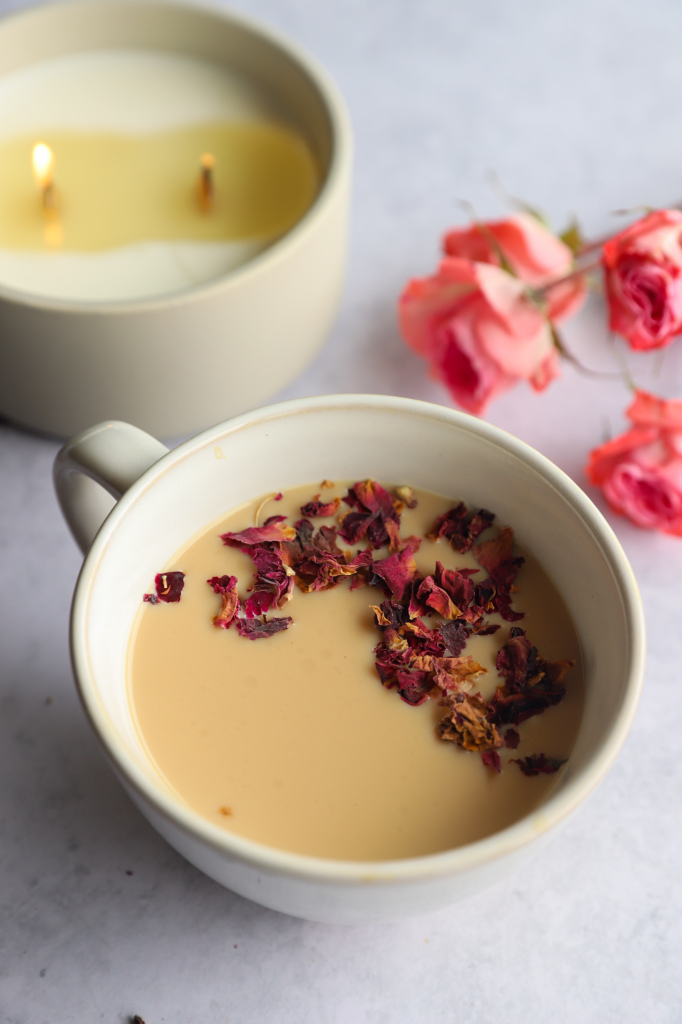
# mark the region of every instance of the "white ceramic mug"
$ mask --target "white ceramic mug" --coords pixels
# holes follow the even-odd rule
[[[527,858],[586,797],[611,766],[632,722],[644,669],[644,619],[637,589],[630,567],[611,529],[584,493],[564,473],[528,446],[483,421],[445,408],[403,398],[351,395],[301,399],[243,414],[201,434],[172,451],[133,426],[116,422],[99,424],[66,443],[55,463],[56,487],[66,519],[86,555],[73,603],[71,634],[73,663],[81,700],[107,756],[129,794],[154,827],[193,864],[225,886],[265,906],[312,920],[358,922],[433,911],[486,886]],[[259,495],[313,481],[368,477],[409,483],[415,487],[464,498],[477,507],[492,507],[500,521],[512,524],[519,543],[534,552],[561,591],[581,637],[586,673],[586,705],[578,738],[567,767],[548,799],[529,815],[491,837],[450,851],[412,859],[375,863],[336,861],[284,852],[229,833],[199,815],[172,793],[148,760],[134,726],[126,688],[126,654],[133,622],[150,578],[191,536],[232,508]]]

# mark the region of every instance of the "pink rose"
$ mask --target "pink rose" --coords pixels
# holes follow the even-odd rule
[[[411,347],[430,362],[433,375],[443,382],[457,403],[470,412],[480,414],[489,401],[522,380],[527,380],[537,390],[543,390],[559,373],[559,361],[548,319],[529,299],[523,282],[496,266],[460,258],[445,258],[434,276],[409,282],[399,301],[399,320],[404,337]]]
[[[551,281],[569,275],[573,269],[574,257],[570,249],[535,217],[526,213],[521,213],[500,221],[475,224],[467,228],[453,229],[444,237],[443,246],[447,255],[502,266],[502,258],[514,275],[531,287],[541,288]],[[548,305],[547,312],[550,320],[556,323],[578,311],[587,293],[586,278],[579,276],[548,289],[545,294]]]
[[[682,212],[674,210],[659,210],[648,215],[611,239],[603,247],[603,263],[611,329],[626,338],[633,349],[646,350],[664,347],[682,330]]]
[[[613,511],[628,516],[637,526],[682,536],[682,401],[661,399],[642,391],[637,391],[634,402],[626,412],[633,425],[627,432],[591,451],[586,471],[591,482],[601,487]]]

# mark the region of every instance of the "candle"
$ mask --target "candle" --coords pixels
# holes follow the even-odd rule
[[[130,421],[165,438],[189,433],[261,403],[292,381],[320,348],[338,306],[346,254],[351,142],[345,106],[323,71],[296,47],[270,30],[226,11],[160,0],[62,0],[0,19],[0,365],[0,415],[43,431],[69,435],[106,416]],[[54,151],[56,216],[49,215],[31,174],[31,149],[40,141]]]
[[[0,81],[0,282],[41,295],[72,299],[127,299],[160,295],[214,278],[246,262],[291,228],[312,204],[318,188],[319,171],[311,150],[300,133],[273,117],[271,110],[232,76],[194,59],[148,52],[107,51],[64,56],[25,69]],[[41,142],[34,147],[34,172],[46,209],[54,205],[52,178],[53,151],[59,154],[60,195],[62,199],[60,253],[54,253],[55,240],[32,210],[28,157],[36,136],[50,139],[51,148]],[[202,158],[200,202],[195,199],[196,164]],[[214,195],[213,166],[220,164],[221,196]]]

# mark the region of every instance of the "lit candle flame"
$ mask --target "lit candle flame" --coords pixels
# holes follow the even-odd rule
[[[32,166],[34,177],[39,188],[44,191],[52,185],[55,161],[53,152],[47,144],[39,142],[33,147],[32,158]]]
[[[48,145],[42,142],[37,142],[33,148],[32,155],[32,168],[34,177],[40,192],[45,218],[44,236],[46,245],[53,248],[60,246],[63,240],[63,234],[57,207],[57,200],[53,182],[55,160],[54,153]]]
[[[207,213],[211,211],[213,207],[214,197],[214,183],[213,170],[215,166],[215,158],[213,154],[207,152],[202,155],[200,163],[199,190],[198,191],[200,208]]]

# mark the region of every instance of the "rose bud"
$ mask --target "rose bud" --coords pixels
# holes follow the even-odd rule
[[[626,413],[633,425],[629,431],[591,451],[586,471],[591,482],[601,488],[611,508],[617,513],[627,516],[638,526],[682,536],[682,400],[662,400],[643,391],[637,391],[634,401]]]
[[[490,401],[522,380],[527,380],[535,390],[543,390],[559,373],[559,361],[548,317],[527,297],[525,284],[497,266],[460,258],[445,258],[434,276],[409,281],[399,301],[399,319],[404,338],[413,350],[430,362],[432,374],[446,386],[457,403],[470,412],[480,414]]]
[[[546,227],[537,217],[527,213],[519,213],[503,220],[477,223],[465,228],[456,228],[449,231],[442,242],[447,255],[500,266],[506,265],[517,278],[534,288],[544,288],[550,282],[571,274],[574,268],[574,256],[570,248]],[[587,292],[587,282],[585,277],[579,275],[545,290],[548,318],[556,323],[577,312],[584,300]]]
[[[604,245],[602,257],[611,330],[625,337],[632,348],[638,350],[649,350],[667,346],[682,329],[682,212],[674,210],[661,210],[651,213],[611,239]]]

